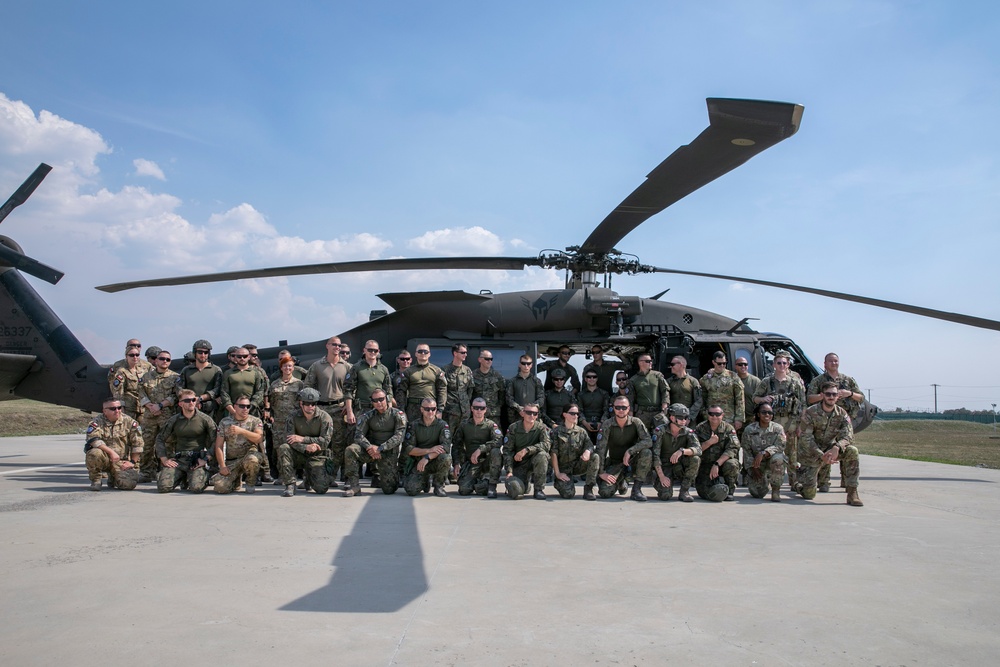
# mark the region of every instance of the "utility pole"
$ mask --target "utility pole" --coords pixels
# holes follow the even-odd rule
[[[938,405],[937,392],[938,384],[934,384],[930,385],[934,388],[934,413],[937,414],[938,410]]]
[[[871,398],[870,393],[871,395],[871,390],[870,388],[866,390],[867,392],[867,401],[869,404],[870,406],[871,402]]]
[[[996,434],[997,428],[996,411],[997,405],[996,403],[992,403],[993,415],[993,427],[994,435]]]

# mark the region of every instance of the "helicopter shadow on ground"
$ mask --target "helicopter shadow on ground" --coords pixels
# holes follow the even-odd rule
[[[88,490],[90,484],[87,470],[82,467],[74,470],[38,470],[19,474],[12,472],[5,474],[3,478],[13,481],[40,485],[33,487],[26,487],[25,490],[46,493],[64,493]]]
[[[327,585],[281,607],[281,611],[298,611],[344,613],[391,613],[399,610],[428,591],[423,552],[417,528],[413,499],[400,493],[375,499],[376,492],[368,496],[350,534],[344,537],[331,561],[336,569]]]

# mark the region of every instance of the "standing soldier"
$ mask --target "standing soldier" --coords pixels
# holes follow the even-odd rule
[[[185,484],[192,493],[202,493],[209,483],[209,477],[207,465],[209,449],[215,441],[217,430],[213,420],[196,408],[197,398],[192,390],[183,389],[178,392],[180,412],[169,418],[155,439],[155,453],[162,467],[157,478],[157,490],[161,493],[172,492],[178,485]]]
[[[447,387],[446,400],[443,412],[444,418],[448,423],[453,434],[460,423],[470,417],[470,405],[474,391],[473,371],[464,363],[468,353],[466,345],[459,343],[452,346],[453,361],[443,367]]]
[[[212,363],[209,356],[212,349],[211,343],[203,339],[199,339],[193,344],[192,351],[195,359],[193,363],[185,366],[179,373],[178,386],[182,389],[190,389],[194,391],[199,400],[198,406],[200,410],[210,417],[214,419],[218,398],[221,391],[222,369]]]
[[[739,445],[734,427],[723,420],[724,412],[721,406],[711,405],[706,410],[707,420],[697,425],[694,431],[702,449],[700,466],[695,481],[695,485],[699,496],[704,499],[714,501],[733,501],[739,470]]]
[[[169,368],[171,357],[169,351],[160,351],[155,358],[155,368],[144,375],[139,384],[139,391],[142,429],[144,442],[140,467],[140,482],[148,482],[156,478],[158,466],[157,465],[155,443],[160,432],[174,413],[177,399],[177,384],[178,374]]]
[[[670,392],[671,402],[680,403],[688,407],[690,415],[700,415],[703,405],[701,384],[694,377],[687,373],[687,359],[680,355],[673,357],[671,364],[671,375],[666,378]]]
[[[281,349],[278,354],[278,369],[269,376],[269,383],[279,378],[282,374],[280,368],[286,358],[293,360],[293,367],[292,376],[296,379],[304,381],[308,374],[308,370],[298,365],[297,361],[287,349]]]
[[[568,363],[573,353],[570,347],[566,345],[563,345],[558,348],[556,359],[551,360],[538,364],[537,368],[537,372],[543,372],[547,373],[544,388],[547,391],[554,388],[554,377],[551,372],[556,369],[560,369],[564,371],[568,386],[572,392],[578,391],[581,387],[578,374],[575,368]]]
[[[111,394],[121,402],[127,415],[136,420],[140,420],[141,412],[139,393],[139,384],[143,376],[154,368],[141,358],[141,345],[137,339],[131,339],[127,344],[124,358],[113,365],[108,377]]]
[[[590,371],[596,372],[598,379],[597,386],[605,391],[610,395],[615,392],[617,388],[614,381],[616,372],[625,370],[625,364],[621,361],[609,361],[605,360],[605,351],[602,345],[596,344],[592,346],[591,353],[593,357],[593,361],[589,363],[584,367],[583,372],[584,377]]]
[[[120,400],[112,397],[104,400],[102,406],[102,414],[92,421],[86,430],[85,455],[86,465],[91,483],[90,490],[100,492],[102,487],[102,474],[108,473],[109,487],[125,490],[134,489],[138,481],[138,468],[144,445],[140,426],[136,420],[123,413],[124,409]]]
[[[631,499],[641,502],[647,501],[642,491],[642,485],[649,473],[652,460],[651,448],[652,444],[651,436],[644,423],[638,418],[630,415],[630,401],[625,395],[614,398],[613,406],[614,416],[603,423],[597,441],[597,450],[600,460],[600,469],[597,478],[599,496],[604,499],[611,498],[615,493],[624,494],[627,488],[627,474],[634,459],[633,483]]]
[[[807,393],[806,401],[810,405],[820,402],[823,398],[820,388],[824,382],[834,382],[838,389],[839,395],[837,404],[846,411],[853,422],[858,416],[864,396],[854,378],[839,372],[839,356],[831,352],[824,357],[824,373],[813,379],[810,383]],[[824,465],[819,474],[819,492],[825,492],[830,490],[830,466]],[[843,460],[840,464],[841,476],[841,487],[846,486],[846,476]]]
[[[741,356],[736,359],[735,364],[736,372],[742,383],[744,388],[744,397],[745,415],[748,416],[755,413],[756,405],[752,399],[761,380],[755,375],[749,373],[749,363],[747,358]]]
[[[344,453],[348,443],[349,427],[355,424],[354,415],[344,410],[346,398],[345,387],[351,366],[340,358],[341,342],[339,337],[333,336],[326,342],[327,356],[315,362],[310,367],[304,385],[317,391],[319,396],[318,405],[331,419],[332,434],[328,443],[330,459],[332,463],[329,482],[333,489],[337,487],[337,475],[344,465]]]
[[[652,356],[648,353],[640,353],[638,360],[639,371],[628,380],[627,387],[627,394],[632,405],[633,415],[639,418],[647,429],[651,429],[653,425],[653,420],[656,415],[665,412],[670,401],[670,389],[665,377],[658,371],[652,370]]]
[[[438,367],[430,362],[430,348],[428,344],[420,343],[415,350],[416,362],[404,371],[396,398],[398,406],[405,411],[408,420],[411,424],[422,419],[422,402],[426,399],[432,399],[440,413],[447,399],[447,383],[443,371]]]
[[[361,414],[358,420],[355,431],[355,441],[345,450],[345,472],[346,488],[343,497],[353,497],[361,494],[359,477],[361,464],[375,465],[376,471],[372,477],[371,488],[380,487],[385,495],[393,495],[398,487],[398,468],[400,451],[404,439],[407,422],[404,412],[388,405],[388,393],[379,387],[368,398],[373,408]]]
[[[502,433],[497,423],[486,417],[488,410],[486,400],[480,396],[472,400],[471,409],[471,418],[462,422],[452,433],[452,447],[453,473],[457,476],[460,495],[467,496],[475,492],[492,498],[496,498],[496,488],[501,460],[501,447]],[[490,470],[497,470],[497,478],[490,477]]]
[[[584,386],[577,396],[577,402],[581,410],[580,424],[588,433],[592,442],[596,443],[596,438],[602,422],[607,418],[611,403],[610,395],[602,388],[598,386],[599,376],[595,369],[584,370],[583,377]]]
[[[268,386],[270,381],[265,370],[263,369],[258,351],[258,347],[253,344],[246,344],[242,346],[249,354],[249,365],[261,375],[264,382],[264,388]]]
[[[500,422],[506,389],[506,383],[501,373],[493,367],[493,353],[489,350],[482,350],[479,355],[479,367],[473,371],[473,382],[474,386],[473,397],[480,397],[484,399],[487,408],[485,417],[499,424]]]
[[[700,381],[704,392],[703,397],[705,405],[720,405],[724,409],[725,420],[737,429],[741,429],[746,419],[744,391],[743,384],[738,375],[726,368],[727,360],[725,352],[720,350],[715,352],[713,356],[713,368],[703,375]],[[692,412],[693,418],[698,416]]]
[[[250,397],[242,393],[234,402],[235,416],[226,416],[219,422],[215,444],[215,459],[219,466],[219,473],[214,485],[215,492],[219,494],[228,494],[238,489],[241,479],[245,482],[245,493],[254,494],[258,474],[267,459],[263,453],[264,429],[261,419],[249,413],[251,406]]]
[[[306,386],[298,393],[299,408],[289,417],[283,430],[287,434],[284,441],[278,445],[278,457],[281,480],[285,487],[282,497],[292,497],[295,493],[295,470],[300,467],[305,473],[303,488],[307,491],[310,487],[318,494],[325,494],[330,487],[331,480],[327,468],[329,449],[333,431],[333,420],[327,412],[316,409],[321,394],[315,389]],[[339,354],[339,343],[337,349]]]
[[[755,407],[756,421],[747,425],[742,435],[741,444],[745,461],[749,470],[749,476],[747,484],[750,495],[755,498],[763,498],[769,488],[771,492],[771,501],[780,503],[780,488],[783,480],[786,439],[783,427],[772,421],[774,413],[770,405],[761,403]]]
[[[772,407],[774,414],[774,421],[781,425],[786,435],[786,462],[790,488],[794,489],[797,475],[797,445],[800,419],[805,405],[805,388],[799,377],[790,372],[791,354],[784,350],[778,350],[773,361],[774,372],[764,377],[758,386],[753,398],[756,405],[766,404]]]
[[[554,386],[545,392],[545,410],[542,416],[544,422],[550,429],[562,422],[563,408],[573,402],[575,398],[571,390],[566,389],[567,379],[565,371],[559,367],[549,372]]]
[[[380,348],[378,342],[374,340],[367,340],[364,345],[361,359],[351,367],[345,382],[345,413],[349,412],[354,416],[355,424],[362,414],[372,408],[371,397],[376,390],[382,390],[387,396],[391,395],[392,388],[391,375],[386,366],[379,361]],[[353,434],[349,439],[353,442]]]
[[[405,411],[405,404],[399,404],[397,400],[397,396],[400,392],[400,386],[406,369],[409,368],[412,362],[412,357],[408,350],[404,349],[397,355],[396,361],[397,363],[397,370],[392,373],[390,377],[392,385],[392,392],[389,397],[393,406]]]
[[[863,507],[858,491],[860,469],[858,449],[853,445],[853,428],[850,416],[837,403],[840,397],[840,390],[835,382],[827,381],[820,386],[823,401],[806,409],[802,417],[802,429],[800,458],[802,466],[798,483],[795,488],[803,498],[813,500],[817,492],[817,479],[821,466],[835,463],[842,460],[844,464],[848,505]]]
[[[525,354],[520,357],[519,362],[518,373],[506,383],[506,399],[509,423],[512,425],[522,418],[521,410],[524,405],[535,404],[544,412],[545,399],[543,385],[536,375],[532,373],[533,360],[530,355]]]
[[[427,489],[432,479],[434,496],[443,497],[447,495],[444,487],[451,467],[450,453],[451,449],[451,434],[447,423],[438,417],[439,410],[436,401],[432,398],[424,398],[420,407],[421,415],[417,421],[408,422],[402,452],[404,463],[404,488],[408,496],[414,496]]]
[[[539,419],[541,409],[537,404],[529,403],[521,407],[520,413],[522,418],[509,426],[502,447],[504,469],[508,471],[505,480],[507,495],[514,499],[518,499],[525,493],[529,481],[533,483],[535,499],[546,500],[544,489],[550,451],[550,440],[549,431]]]
[[[250,353],[244,346],[236,349],[231,356],[234,367],[223,372],[220,390],[220,404],[225,411],[220,411],[219,419],[227,415],[235,417],[235,410],[233,406],[233,397],[241,394],[245,394],[251,397],[251,414],[260,415],[262,413],[267,386],[266,376],[258,368],[250,364]]]
[[[653,434],[653,464],[656,474],[654,485],[660,500],[666,501],[672,498],[675,483],[680,487],[678,497],[682,502],[693,502],[689,489],[695,483],[701,460],[701,447],[695,434],[688,426],[690,414],[686,406],[679,404],[671,404],[667,414],[668,422],[656,428]]]
[[[600,465],[600,458],[595,451],[595,446],[585,430],[578,425],[582,410],[574,402],[563,407],[563,422],[551,432],[551,457],[554,487],[562,498],[571,499],[576,495],[576,489],[572,475],[585,475],[584,499],[590,501],[596,500],[594,489]]]
[[[264,414],[264,420],[270,422],[271,426],[270,450],[268,451],[269,465],[278,471],[277,452],[279,445],[286,442],[288,420],[294,413],[298,407],[298,394],[304,387],[303,380],[295,378],[296,365],[291,355],[279,358],[279,377],[271,382],[266,396]],[[282,483],[279,479],[276,483]]]

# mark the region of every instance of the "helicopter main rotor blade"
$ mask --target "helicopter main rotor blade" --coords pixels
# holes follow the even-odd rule
[[[34,171],[8,199],[0,209],[0,223],[4,220],[14,208],[23,204],[34,191],[51,170],[53,168],[45,163],[41,163]]]
[[[64,273],[40,262],[0,243],[0,267],[11,267],[39,278],[54,285],[63,277]]]
[[[1000,331],[1000,322],[968,315],[943,311],[868,297],[833,291],[770,281],[716,274],[654,267],[650,267],[652,272],[712,278],[760,285],[801,292],[883,308],[995,331]]]
[[[699,188],[741,165],[757,154],[794,134],[799,126],[804,107],[796,104],[766,101],[708,98],[710,125],[689,145],[681,146],[649,173],[647,180],[634,191],[601,222],[580,248],[583,253],[605,253],[613,249],[618,242],[645,221]]]
[[[437,257],[433,258],[406,258],[366,260],[245,270],[110,284],[96,287],[100,291],[112,293],[143,287],[171,286],[230,281],[245,279],[318,274],[381,271],[442,269],[503,270],[521,270],[528,266],[542,266],[541,260],[536,257],[519,258],[509,257]]]

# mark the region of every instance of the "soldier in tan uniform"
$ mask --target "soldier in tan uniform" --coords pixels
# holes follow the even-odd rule
[[[114,364],[110,370],[108,378],[111,395],[120,400],[123,406],[125,414],[138,421],[141,414],[139,403],[138,385],[143,375],[154,368],[142,358],[141,345],[138,340],[132,339],[126,344],[125,357]]]
[[[674,356],[671,362],[671,375],[666,377],[670,393],[670,399],[672,403],[679,403],[688,407],[691,415],[699,415],[703,407],[703,394],[700,382],[687,372],[687,360],[682,356]]]
[[[178,374],[169,368],[171,357],[169,352],[161,350],[155,358],[155,368],[144,375],[139,384],[139,400],[142,413],[140,421],[142,428],[144,443],[140,467],[140,482],[148,482],[156,478],[158,468],[155,449],[155,443],[160,432],[176,410]]]
[[[846,411],[853,422],[859,415],[864,396],[854,378],[839,372],[839,355],[831,352],[824,357],[824,373],[818,376],[811,381],[808,388],[806,398],[807,403],[811,405],[820,402],[823,398],[820,388],[824,382],[834,382],[838,389],[839,395],[837,404]],[[820,492],[828,492],[830,487],[830,465],[824,465],[820,470],[818,482]],[[840,464],[841,478],[841,487],[846,486],[846,476],[843,460]]]
[[[134,489],[138,481],[138,468],[144,445],[140,426],[137,421],[123,413],[122,402],[116,398],[107,398],[102,405],[102,414],[92,421],[86,431],[85,454],[86,465],[91,483],[90,490],[99,492],[102,487],[102,474],[108,474],[110,487],[126,490]]]
[[[347,396],[346,385],[351,366],[341,359],[341,342],[339,337],[333,336],[326,342],[327,356],[311,364],[304,385],[315,390],[319,393],[318,405],[320,410],[330,416],[333,430],[329,441],[329,456],[332,463],[332,470],[329,480],[331,488],[338,488],[337,478],[344,465],[344,454],[350,434],[356,422],[354,414],[344,410]]]
[[[821,466],[844,461],[848,505],[863,507],[858,491],[860,469],[858,449],[853,445],[853,428],[850,416],[837,403],[841,394],[836,383],[828,381],[821,385],[822,402],[806,409],[802,417],[802,431],[799,456],[801,464],[799,480],[794,489],[806,499],[813,500],[817,492],[817,479]]]
[[[703,397],[704,405],[718,405],[722,407],[725,414],[725,421],[729,422],[736,429],[741,429],[746,420],[745,403],[743,384],[737,374],[726,368],[727,361],[726,354],[720,350],[713,354],[713,368],[703,375],[700,381],[703,389]],[[692,418],[698,417],[692,413]]]
[[[781,425],[785,432],[786,438],[785,455],[790,487],[794,489],[798,467],[797,446],[800,420],[805,403],[805,388],[799,376],[790,371],[791,357],[790,353],[784,350],[780,350],[775,353],[773,364],[774,372],[764,377],[758,386],[753,399],[756,405],[769,404],[774,411],[774,421]]]
[[[250,397],[242,393],[234,402],[235,416],[227,416],[219,422],[215,444],[215,458],[219,466],[219,472],[214,485],[215,492],[219,494],[227,494],[237,490],[242,479],[245,483],[245,493],[253,494],[257,483],[258,475],[266,459],[263,452],[264,432],[263,423],[260,418],[249,414],[251,406]]]

